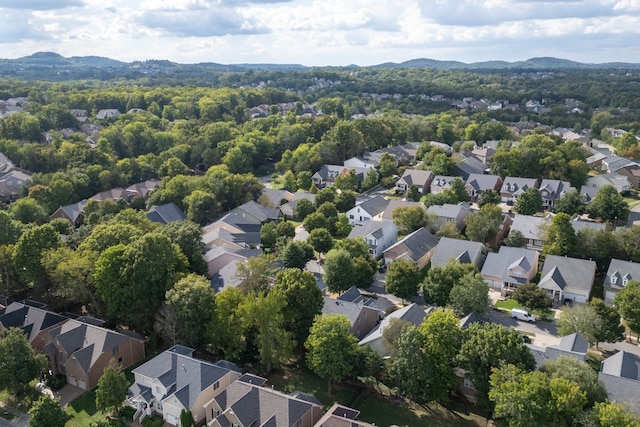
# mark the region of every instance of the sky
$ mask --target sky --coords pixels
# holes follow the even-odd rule
[[[137,60],[164,59],[181,63],[215,62],[224,64],[257,63],[299,64],[313,66],[357,64],[363,66],[421,58],[470,62],[493,60],[519,61],[535,57],[548,56],[590,63],[621,62],[640,62],[640,0],[312,0],[0,0],[0,58],[16,58],[42,51],[51,51],[66,56],[102,56],[129,62]]]

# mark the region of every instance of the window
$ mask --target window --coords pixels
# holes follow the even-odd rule
[[[615,274],[611,275],[610,280],[611,285],[615,285],[617,282],[618,278],[616,274],[614,273]]]
[[[220,386],[219,381],[218,381],[214,383],[214,390],[217,390]]]
[[[353,220],[354,219],[354,215],[352,213],[351,215],[350,213],[349,218]]]
[[[475,387],[472,381],[468,378],[464,378],[464,386],[465,388],[474,389],[475,391]]]
[[[160,386],[157,386],[155,387],[156,393],[160,394],[161,393],[161,389]]]
[[[118,353],[119,353],[119,345],[118,347],[117,345],[112,348],[112,354],[114,355]]]
[[[118,359],[118,363],[122,363],[123,359],[124,358],[120,357]]]
[[[622,284],[623,287],[626,286],[629,281],[629,276],[627,275],[623,277]]]

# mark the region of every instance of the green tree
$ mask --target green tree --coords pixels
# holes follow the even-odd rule
[[[261,246],[265,248],[265,249],[269,249],[273,247],[276,243],[277,237],[276,228],[276,224],[273,222],[269,222],[261,226],[260,232],[260,236]]]
[[[368,190],[374,187],[378,184],[379,176],[378,172],[375,169],[371,168],[367,171],[362,184],[362,189],[364,190]]]
[[[626,221],[629,213],[629,209],[621,194],[611,185],[605,185],[598,190],[589,207],[589,215],[594,218],[599,218],[607,222],[622,221]]]
[[[559,213],[553,217],[553,218],[545,233],[545,240],[543,249],[543,253],[545,254],[562,256],[571,254],[574,252],[577,242],[576,234],[568,214],[563,213]]]
[[[347,290],[354,284],[353,281],[354,269],[351,256],[346,250],[340,249],[334,249],[327,253],[324,265],[324,280],[327,285],[329,291],[333,293],[341,293]]]
[[[489,399],[490,377],[493,369],[498,368],[502,365],[511,364],[522,370],[529,371],[535,369],[535,362],[529,349],[522,343],[522,339],[517,331],[508,329],[502,325],[491,323],[471,324],[467,330],[467,339],[462,345],[458,358],[459,366],[465,369],[477,392],[478,404],[487,409],[491,410],[493,405]]]
[[[285,329],[289,331],[293,334],[293,338],[301,345],[305,342],[314,318],[321,313],[324,302],[321,292],[312,273],[293,268],[295,269],[286,269],[279,271],[276,277],[276,282],[271,292],[278,292],[285,301],[285,305],[282,309],[283,320]]]
[[[255,343],[258,350],[260,361],[266,373],[270,372],[274,367],[291,360],[295,343],[291,334],[285,327],[285,320],[282,312],[286,302],[277,292],[261,293],[254,298],[247,298],[239,309],[246,329],[254,328],[256,332]]]
[[[187,261],[177,245],[173,244],[167,236],[157,233],[149,233],[127,245],[118,245],[110,247],[101,254],[95,264],[94,279],[98,293],[107,306],[107,315],[112,319],[120,320],[131,325],[136,325],[142,330],[151,327],[154,315],[164,300],[166,291],[174,284],[179,275],[186,271]]]
[[[469,202],[469,195],[466,189],[463,181],[459,178],[456,178],[451,181],[450,186],[446,191],[454,195],[457,202]]]
[[[15,244],[20,236],[22,230],[19,222],[13,220],[11,216],[5,211],[1,209],[0,214],[0,245],[4,245]]]
[[[587,406],[591,407],[595,402],[604,402],[607,398],[607,394],[606,390],[602,384],[598,382],[598,373],[588,364],[568,356],[561,356],[552,360],[546,360],[541,370],[546,373],[552,378],[563,378],[573,382],[579,385],[580,389],[586,392]]]
[[[572,426],[575,418],[581,411],[586,402],[586,393],[580,389],[578,384],[563,378],[551,378],[543,372],[524,372],[519,368],[511,364],[500,367],[491,374],[491,389],[489,395],[491,400],[495,405],[494,417],[505,420],[509,426],[518,427],[525,427],[534,425]]]
[[[113,358],[104,370],[98,382],[95,394],[96,406],[99,410],[106,411],[117,411],[122,405],[126,397],[129,385],[121,366]]]
[[[0,383],[5,390],[18,394],[26,390],[30,381],[39,377],[43,374],[47,366],[47,361],[44,355],[35,353],[23,331],[17,328],[7,328],[0,331]]]
[[[321,315],[316,317],[311,327],[310,332],[305,344],[307,351],[306,361],[308,366],[314,373],[328,382],[328,395],[331,396],[331,383],[340,381],[353,374],[359,351],[358,340],[351,332],[351,325],[347,317],[343,315]]]
[[[205,249],[204,243],[202,241],[202,228],[197,224],[187,220],[183,221],[174,221],[162,226],[159,230],[162,234],[166,235],[172,242],[178,245],[182,253],[186,256],[189,266],[189,271],[201,275],[206,275],[208,268],[203,256]]]
[[[526,241],[523,234],[518,230],[511,230],[508,235],[504,242],[506,246],[511,247],[524,247],[526,243]]]
[[[334,200],[334,203],[338,212],[345,212],[351,209],[355,206],[356,200],[356,193],[348,190],[344,190],[337,194]]]
[[[50,427],[64,427],[70,417],[59,404],[58,400],[51,399],[48,395],[41,395],[39,399],[33,404],[29,411],[30,418],[29,423],[29,427],[41,427],[45,426]]]
[[[602,327],[602,320],[598,315],[596,311],[592,306],[586,305],[579,306],[575,306],[566,308],[562,311],[558,320],[558,333],[561,335],[568,335],[574,333],[578,333],[591,345],[597,344],[598,340],[598,332]]]
[[[286,268],[293,268],[304,269],[308,261],[312,259],[314,255],[314,251],[312,246],[305,242],[291,241],[286,245],[281,254],[282,260]]]
[[[229,287],[215,295],[215,309],[213,313],[213,320],[210,325],[209,339],[211,348],[215,353],[223,355],[225,359],[232,360],[237,360],[241,352],[245,349],[246,343],[243,338],[244,333],[243,324],[242,312],[240,308],[248,297],[235,287]]]
[[[335,181],[335,185],[336,189],[343,191],[358,191],[360,187],[360,180],[356,174],[354,169],[349,169],[348,172],[340,174]]]
[[[278,238],[284,237],[290,239],[294,237],[296,233],[294,224],[288,221],[281,221],[276,226],[276,234]]]
[[[420,282],[420,273],[416,266],[412,261],[404,260],[397,260],[389,265],[386,278],[385,289],[390,293],[403,300],[408,300],[417,295]]]
[[[333,238],[327,229],[321,228],[310,231],[307,241],[318,253],[320,259],[323,253],[326,253],[333,248],[334,244]]]
[[[297,176],[296,183],[296,185],[298,189],[302,189],[306,191],[311,187],[313,183],[312,178],[311,172],[309,171],[300,171]]]
[[[72,303],[92,305],[94,308],[98,308],[97,300],[95,297],[95,287],[93,281],[93,271],[96,254],[81,253],[64,246],[54,249],[47,250],[42,253],[41,262],[46,274],[53,284],[51,291],[57,297],[62,298],[65,303]]]
[[[499,193],[494,190],[490,189],[482,192],[478,201],[478,206],[481,208],[488,204],[492,204],[497,205],[501,202],[501,198]]]
[[[463,335],[458,325],[458,320],[450,310],[439,309],[434,312],[418,327],[413,326],[403,327],[396,344],[397,350],[388,364],[389,375],[393,380],[398,393],[420,404],[436,401],[446,400],[449,392],[455,389],[457,385],[457,378],[455,374],[453,362],[459,351]]]
[[[379,161],[379,165],[378,169],[380,174],[383,178],[392,176],[397,173],[397,162],[395,158],[391,154],[387,153],[383,153]]]
[[[303,222],[304,227],[306,231],[310,233],[312,230],[320,228],[329,229],[330,225],[329,221],[325,215],[318,211],[316,211],[306,216]]]
[[[46,209],[34,199],[29,197],[25,197],[17,200],[9,206],[9,213],[13,219],[27,225],[31,223],[43,224],[48,217],[48,213]]]
[[[524,191],[517,199],[513,208],[516,213],[523,215],[532,215],[542,210],[543,206],[543,200],[537,188],[531,187]]]
[[[355,257],[357,258],[352,258],[353,274],[352,280],[354,285],[360,288],[367,288],[372,285],[374,280],[375,270],[370,261],[371,257],[365,258],[361,256]]]
[[[183,427],[193,427],[194,425],[194,421],[193,416],[190,410],[186,409],[181,410],[180,419],[180,426]]]
[[[592,412],[593,417],[597,423],[597,427],[627,427],[637,425],[640,423],[640,418],[634,415],[628,408],[624,407],[619,404],[606,401],[608,402],[599,402],[594,405]]]
[[[629,328],[638,334],[640,334],[640,282],[631,279],[621,291],[616,294],[614,298],[614,303]]]
[[[449,301],[449,296],[453,286],[469,273],[476,271],[475,267],[471,264],[462,264],[457,260],[451,260],[445,267],[434,267],[429,270],[423,282],[423,287],[425,299],[428,303],[434,304],[438,306],[446,306]]]
[[[305,218],[310,214],[316,210],[313,204],[310,200],[305,198],[301,198],[301,199],[297,201],[295,208],[295,214],[296,218],[300,221],[304,221]]]
[[[596,336],[597,342],[616,342],[624,339],[624,328],[620,321],[620,315],[615,307],[607,305],[600,298],[592,298],[587,304],[594,308],[601,321],[601,328],[597,332]]]
[[[399,234],[404,235],[409,234],[426,225],[427,223],[427,213],[423,206],[415,205],[417,206],[402,206],[395,209],[392,213],[392,217],[394,222],[398,228]]]
[[[180,330],[179,341],[184,344],[191,347],[198,348],[205,344],[207,329],[213,318],[213,314],[215,309],[215,297],[209,281],[205,277],[193,274],[191,274],[175,282],[174,286],[166,292],[166,302],[173,310],[180,325]]]
[[[45,224],[45,225],[33,227],[22,234],[15,245],[13,255],[13,262],[17,269],[21,280],[25,284],[32,285],[44,285],[46,280],[45,271],[42,265],[42,255],[47,250],[57,248],[60,244],[60,237],[52,226]]]
[[[489,307],[489,296],[488,298],[489,287],[487,283],[480,274],[476,272],[467,274],[452,287],[449,297],[449,304],[456,314],[460,316],[464,316],[472,312],[478,314],[485,313]]]
[[[538,285],[534,283],[526,283],[526,284],[518,286],[512,295],[512,298],[516,300],[520,304],[531,311],[533,310],[551,308],[553,302],[544,289],[538,287]]]
[[[271,286],[273,282],[278,269],[275,256],[271,254],[260,254],[260,255],[249,258],[246,263],[239,263],[236,267],[236,271],[235,278],[240,281],[240,289],[248,293],[252,293],[267,292]]]
[[[581,193],[577,191],[569,191],[563,195],[560,199],[556,201],[554,205],[556,212],[561,213],[565,213],[571,216],[584,214],[586,210],[585,204],[585,200]]]
[[[470,240],[483,243],[494,242],[503,222],[502,209],[498,206],[493,204],[489,204],[483,206],[479,211],[471,214],[465,218],[466,228],[466,235]]]

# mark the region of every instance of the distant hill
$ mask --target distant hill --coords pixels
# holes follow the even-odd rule
[[[355,68],[431,68],[447,70],[534,70],[543,71],[568,69],[592,69],[596,70],[611,69],[640,69],[640,63],[625,63],[621,62],[594,64],[583,63],[551,57],[532,58],[525,61],[510,62],[497,60],[471,63],[456,61],[445,61],[426,58],[418,58],[399,63],[389,62],[367,67],[352,65],[345,67],[309,67],[297,64],[222,64],[211,62],[191,64],[182,64],[164,60],[154,60],[136,61],[129,63],[97,56],[76,56],[67,58],[52,52],[38,52],[29,56],[13,59],[0,59],[0,76],[9,76],[27,79],[62,80],[89,78],[107,79],[123,77],[138,77],[142,75],[169,74],[167,75],[185,74],[239,72],[254,70],[281,71],[302,71],[314,68],[350,69]]]

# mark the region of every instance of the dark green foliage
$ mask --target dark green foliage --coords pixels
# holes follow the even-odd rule
[[[523,285],[518,286],[512,295],[512,298],[516,300],[520,304],[529,310],[543,309],[551,307],[553,302],[544,289],[540,288],[534,283],[528,283]]]

